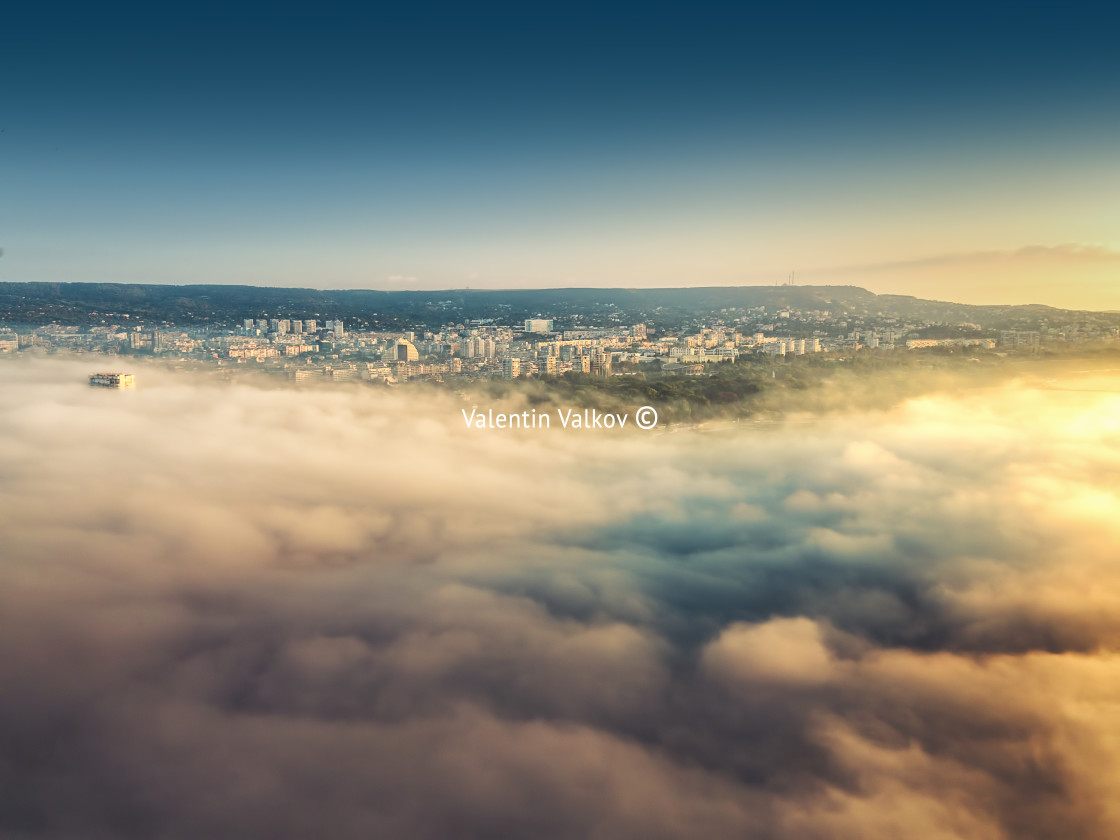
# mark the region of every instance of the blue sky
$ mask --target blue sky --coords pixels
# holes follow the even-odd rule
[[[251,6],[36,3],[9,13],[0,49],[0,280],[253,283],[326,287],[648,286],[771,283],[796,270],[802,283],[845,283],[929,297],[1120,308],[1120,202],[1118,58],[1116,4],[895,3],[688,5],[386,5],[290,4]]]

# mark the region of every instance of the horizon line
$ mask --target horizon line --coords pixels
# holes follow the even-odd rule
[[[757,284],[689,286],[561,286],[539,287],[475,287],[469,286],[428,289],[356,287],[352,288],[329,288],[310,286],[278,286],[232,283],[149,283],[110,281],[82,281],[0,280],[0,285],[76,286],[233,289],[254,289],[283,290],[295,292],[409,294],[551,292],[666,292],[732,290],[785,290],[794,289],[815,290],[846,289],[859,291],[876,298],[899,298],[930,303],[936,303],[977,308],[1020,308],[1033,307],[1058,311],[1115,314],[1120,310],[1069,308],[1040,303],[1013,303],[977,304],[923,297],[907,294],[874,292],[862,286],[851,284]]]

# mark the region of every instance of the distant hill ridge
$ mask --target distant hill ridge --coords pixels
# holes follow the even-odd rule
[[[1036,318],[1075,312],[1041,305],[974,305],[927,300],[905,295],[876,294],[855,286],[770,286],[645,288],[466,289],[381,291],[377,290],[328,290],[232,285],[167,285],[157,284],[0,282],[0,320],[11,322],[54,321],[76,324],[99,322],[107,313],[176,324],[231,324],[248,317],[332,317],[391,326],[404,324],[429,325],[478,318],[493,318],[507,323],[542,314],[558,317],[579,315],[584,322],[614,313],[623,319],[670,323],[727,309],[764,306],[770,309],[828,310],[835,315],[848,309],[937,322],[971,322],[986,326],[1011,318]]]

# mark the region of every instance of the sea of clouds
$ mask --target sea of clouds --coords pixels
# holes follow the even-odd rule
[[[347,386],[301,390],[143,367],[134,393],[88,388],[89,360],[0,359],[0,838],[574,838],[914,838],[1117,838],[1120,828],[1120,377],[1070,374],[1059,390],[1013,382],[910,399],[885,412],[844,412],[765,429],[743,426],[711,432],[588,434],[465,430],[457,397]]]

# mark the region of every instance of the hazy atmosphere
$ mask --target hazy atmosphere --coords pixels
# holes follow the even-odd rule
[[[0,840],[1116,840],[1120,835],[1120,23],[1118,2],[863,0],[787,3],[172,3],[39,1],[4,8],[0,51]]]
[[[88,360],[0,359],[0,615],[0,836],[61,838],[346,837],[1079,838],[1106,840],[1119,834],[1120,604],[1114,549],[1120,541],[1120,376],[1074,363],[1048,377],[929,392],[881,410],[794,417],[768,430],[729,427],[709,433],[466,430],[457,396],[353,386],[324,389],[216,382],[145,365],[145,387],[129,393],[86,388]],[[855,404],[879,387],[869,378]]]

